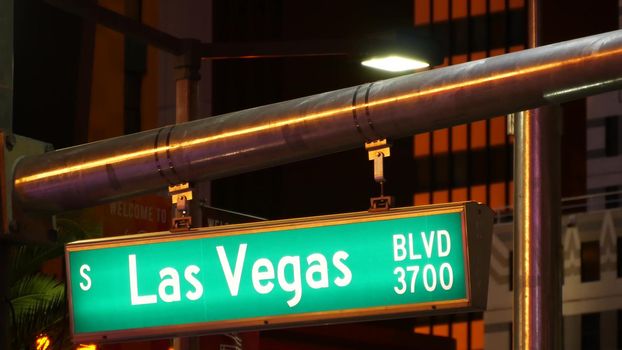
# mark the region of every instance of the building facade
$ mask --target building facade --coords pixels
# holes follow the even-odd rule
[[[348,348],[350,338],[335,346],[335,334],[386,329],[414,334],[453,338],[456,350],[511,349],[512,282],[513,137],[508,134],[507,116],[493,116],[484,121],[414,135],[404,139],[392,140],[392,156],[385,161],[387,179],[386,192],[395,196],[398,206],[473,200],[488,204],[497,214],[492,249],[488,308],[487,312],[409,319],[364,325],[359,328],[328,328],[321,336],[305,329],[248,335],[247,340],[259,345],[262,338],[272,348]],[[100,5],[177,36],[220,42],[243,42],[318,39],[367,34],[407,26],[435,39],[443,53],[445,66],[521,50],[526,47],[526,0],[452,0],[340,1],[318,0],[311,2],[276,0],[148,1],[134,0],[125,2],[99,1]],[[621,349],[622,272],[619,259],[622,233],[622,99],[619,91],[563,104],[564,121],[562,145],[563,246],[564,255],[564,343],[566,349]],[[55,109],[68,112],[58,118],[67,126],[33,127],[33,115],[43,113],[42,107],[30,103],[22,87],[14,101],[16,132],[65,146],[121,135],[175,122],[174,58],[91,21],[79,22],[76,18],[32,1],[23,1],[21,11],[64,23],[57,29],[57,36],[77,31],[83,35],[66,35],[62,52],[72,52],[71,67],[60,70],[75,78],[69,97],[59,100],[53,87],[43,92],[32,89],[31,95],[63,105]],[[213,181],[209,198],[214,206],[271,219],[276,219],[366,210],[370,199],[378,193],[363,144],[360,149]],[[198,118],[216,115],[390,77],[360,69],[359,63],[340,57],[312,57],[202,62]],[[588,4],[579,0],[543,0],[542,41],[550,43],[612,30],[619,26],[620,2],[604,0]],[[167,349],[170,341],[159,341],[103,346],[104,349]],[[24,66],[16,63],[16,91],[26,79],[35,80]],[[236,346],[218,338],[207,338],[205,347]],[[16,47],[16,62],[30,62],[25,47]],[[30,33],[18,25],[16,32]],[[311,339],[325,339],[313,345]],[[36,3],[36,12],[27,6]]]

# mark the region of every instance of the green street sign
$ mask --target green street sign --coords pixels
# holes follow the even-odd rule
[[[183,232],[164,232],[75,242],[66,246],[66,256],[71,324],[75,341],[95,341],[100,342],[277,327],[296,325],[419,315],[485,309],[493,214],[487,207],[471,202],[395,209],[378,213],[367,212],[196,229]]]

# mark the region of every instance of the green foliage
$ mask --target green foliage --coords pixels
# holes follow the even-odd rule
[[[14,349],[29,349],[40,334],[46,334],[53,340],[53,349],[61,349],[64,345],[69,346],[68,336],[66,308],[64,283],[58,281],[52,277],[39,273],[30,275],[17,280],[11,288],[12,345]]]
[[[10,292],[10,304],[11,308],[10,323],[11,348],[17,350],[27,350],[32,349],[38,336],[45,333],[53,341],[49,350],[64,349],[71,349],[70,333],[68,323],[67,307],[65,291],[65,283],[51,276],[41,273],[41,266],[47,261],[63,255],[65,242],[86,238],[90,235],[84,231],[74,221],[62,219],[57,222],[60,241],[49,245],[24,245],[12,247],[11,256],[12,265],[9,279],[11,287]]]

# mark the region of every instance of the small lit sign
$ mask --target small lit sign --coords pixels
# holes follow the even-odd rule
[[[72,329],[75,341],[107,341],[254,329],[361,319],[386,318],[482,309],[485,305],[492,226],[492,213],[487,207],[474,203],[451,204],[395,209],[380,213],[357,213],[207,228],[181,233],[167,232],[76,242],[66,247]]]
[[[81,344],[75,349],[78,350],[97,350],[97,346],[94,344]]]
[[[35,340],[35,344],[36,350],[46,350],[50,347],[51,343],[50,338],[46,335],[42,334]]]

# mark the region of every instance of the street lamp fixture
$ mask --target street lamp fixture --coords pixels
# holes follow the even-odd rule
[[[182,41],[180,52],[186,52],[194,50],[204,60],[243,59],[249,59],[322,56],[349,56],[364,66],[392,72],[413,71],[429,67],[442,62],[442,58],[436,45],[429,37],[417,34],[413,27],[409,29],[352,38],[271,42],[233,43],[202,43],[186,39]]]
[[[421,69],[441,63],[442,57],[437,46],[429,36],[412,27],[402,28],[393,31],[351,38],[311,40],[300,40],[280,42],[253,42],[235,43],[217,42],[205,43],[198,40],[178,38],[93,3],[79,0],[45,0],[50,4],[89,20],[93,20],[100,24],[144,42],[181,58],[179,67],[190,67],[193,71],[199,68],[202,60],[247,59],[322,56],[350,56],[361,61],[364,66],[397,72]]]
[[[412,27],[408,27],[386,32],[369,35],[366,39],[367,43],[363,45],[364,55],[361,64],[364,66],[390,72],[404,72],[420,70],[442,63],[442,55],[438,46],[430,37]]]
[[[384,57],[377,57],[364,60],[360,63],[364,66],[382,70],[392,72],[398,72],[413,71],[427,68],[431,65],[429,63],[418,59],[396,55],[392,55]]]

